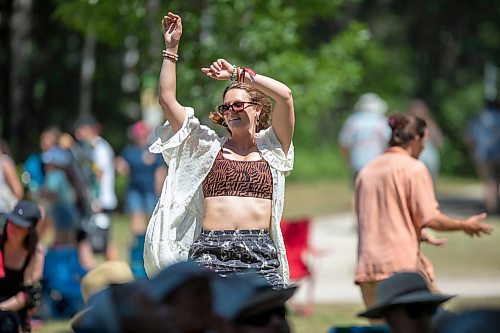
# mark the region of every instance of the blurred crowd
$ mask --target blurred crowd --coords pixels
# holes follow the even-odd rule
[[[9,283],[11,292],[2,289],[0,297],[0,310],[6,300],[18,294],[22,296],[26,293],[13,286],[36,285],[36,311],[24,311],[19,319],[23,323],[25,331],[29,329],[30,318],[48,319],[53,318],[69,318],[84,305],[80,289],[80,280],[102,260],[117,260],[120,256],[116,246],[111,240],[112,213],[116,210],[118,203],[115,187],[115,172],[126,175],[127,183],[123,205],[129,218],[132,237],[128,258],[135,277],[145,277],[143,258],[144,235],[148,219],[155,207],[160,190],[167,173],[167,168],[160,155],[153,154],[147,151],[152,139],[151,127],[144,121],[136,121],[128,129],[129,142],[117,157],[108,142],[101,135],[102,127],[92,115],[85,115],[76,120],[72,132],[64,132],[55,126],[47,127],[40,135],[39,150],[32,152],[22,164],[22,172],[20,176],[6,142],[0,142],[1,157],[0,162],[0,211],[4,216],[0,224],[3,229],[1,247],[3,259],[0,266],[7,270],[13,267],[19,281]],[[11,249],[11,235],[9,231],[18,227],[25,228],[36,234],[36,239],[31,238],[27,245],[22,242]],[[27,205],[34,211],[30,204],[38,206],[39,215],[29,217],[30,225],[24,225],[19,212]],[[44,254],[35,262],[37,252]],[[11,280],[10,272],[5,278],[0,280]],[[15,217],[21,222],[16,224]]]

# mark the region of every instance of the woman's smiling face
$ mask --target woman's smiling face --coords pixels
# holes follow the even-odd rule
[[[257,114],[257,109],[256,105],[245,103],[244,108],[241,112],[235,112],[231,110],[224,115],[224,119],[229,128],[232,130],[239,128],[247,129],[248,128],[255,127],[255,122]],[[226,94],[224,100],[224,104],[231,105],[236,102],[251,102],[251,99],[249,95],[245,90],[239,89],[230,89]]]

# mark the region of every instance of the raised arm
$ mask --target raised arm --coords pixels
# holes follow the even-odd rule
[[[483,213],[476,215],[471,216],[464,220],[454,218],[442,213],[440,213],[430,222],[425,226],[435,230],[442,231],[451,231],[460,230],[471,236],[481,236],[485,234],[490,234],[494,231],[494,227],[488,224],[481,222],[487,217],[486,213]]]
[[[259,74],[254,74],[250,71],[245,71],[245,82],[255,86],[255,87],[275,100],[275,104],[272,116],[272,127],[285,153],[288,153],[292,140],[294,129],[295,120],[293,99],[291,90],[284,84],[272,78]],[[231,79],[233,75],[233,65],[224,59],[219,59],[210,66],[201,70],[208,76],[214,79],[223,80]],[[237,72],[244,71],[238,68]]]
[[[181,17],[170,12],[164,17],[162,23],[164,33],[165,49],[163,56],[163,60],[159,80],[159,102],[166,118],[176,133],[180,129],[186,116],[184,107],[177,101],[176,94],[176,64],[178,53],[179,42],[182,34],[182,26]]]
[[[9,158],[4,160],[3,167],[3,171],[5,176],[6,182],[12,191],[15,196],[17,200],[21,200],[24,194],[24,190],[20,180],[19,179],[14,162]]]

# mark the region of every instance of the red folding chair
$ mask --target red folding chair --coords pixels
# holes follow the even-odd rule
[[[306,302],[305,306],[300,306],[291,304],[294,309],[300,314],[309,315],[313,313],[314,283],[313,273],[308,262],[308,255],[315,252],[309,248],[309,234],[310,218],[293,219],[288,219],[282,218],[281,223],[281,228],[283,236],[290,273],[290,280],[293,282],[303,284],[307,278]]]

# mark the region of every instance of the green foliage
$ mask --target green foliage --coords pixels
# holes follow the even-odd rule
[[[23,145],[14,149],[22,158],[37,145],[40,130],[53,123],[70,130],[78,109],[81,51],[85,37],[92,32],[97,38],[96,72],[93,82],[93,111],[104,126],[104,135],[118,152],[125,143],[125,127],[135,118],[127,113],[127,104],[139,101],[140,92],[124,93],[121,87],[126,37],[132,36],[138,39],[139,62],[134,70],[138,76],[158,76],[163,45],[160,20],[169,11],[179,13],[183,18],[184,34],[180,46],[178,69],[178,99],[182,104],[194,106],[202,120],[219,102],[226,82],[214,82],[200,73],[200,68],[221,57],[239,65],[246,65],[261,73],[277,78],[291,87],[294,95],[297,122],[294,140],[297,147],[297,169],[292,177],[314,178],[313,174],[342,174],[340,170],[325,168],[326,162],[301,163],[302,151],[321,151],[310,158],[320,161],[333,158],[328,151],[335,143],[338,130],[360,94],[372,90],[388,101],[390,110],[405,111],[411,98],[418,97],[428,102],[433,116],[444,132],[443,169],[445,173],[473,174],[463,142],[463,132],[470,117],[482,107],[482,79],[484,62],[489,61],[497,64],[500,57],[500,27],[498,23],[500,8],[494,0],[474,2],[399,1],[343,0],[213,0],[195,1],[175,0],[164,2],[157,0],[54,0],[34,2],[33,32],[32,91],[29,110],[21,121],[30,125],[28,134],[15,134]]]
[[[85,35],[89,33],[94,33],[99,40],[114,46],[122,44],[123,40],[127,33],[136,32],[133,34],[141,33],[141,22],[145,19],[146,13],[145,2],[140,0],[108,0],[104,1],[94,0],[55,0],[57,5],[54,13],[54,17],[73,29],[80,32]]]
[[[203,3],[172,0],[162,12],[166,14],[169,10],[180,14],[183,20],[183,35],[179,51],[181,59],[178,66],[178,98],[181,103],[194,106],[201,118],[206,117],[213,107],[220,103],[221,93],[226,83],[209,80],[200,71],[200,67],[209,65],[212,61],[222,57],[234,63],[253,67],[257,72],[277,78],[290,86],[294,94],[298,125],[295,136],[297,141],[312,147],[322,140],[317,133],[318,124],[324,116],[338,101],[343,94],[353,90],[362,78],[362,66],[355,56],[369,41],[370,34],[364,25],[351,21],[345,24],[345,28],[323,42],[306,48],[314,24],[318,17],[332,21],[343,1],[316,0],[306,4],[300,1],[292,2],[281,0],[242,0],[236,1],[214,0]],[[152,23],[157,26],[157,33],[161,35],[160,14],[145,15],[146,1],[94,1],[73,0],[57,2],[56,18],[84,35],[90,25],[100,41],[117,48],[127,35],[136,35]],[[141,67],[143,72],[151,67],[150,58],[141,56]],[[158,70],[161,48],[158,44]],[[146,52],[146,48],[141,48],[142,55]],[[323,130],[332,132],[333,128]]]
[[[296,181],[308,181],[322,179],[345,179],[349,178],[349,172],[348,163],[344,160],[340,154],[338,147],[334,145],[330,145],[318,148],[311,148],[303,145],[295,146],[295,158],[294,169],[287,180]]]

